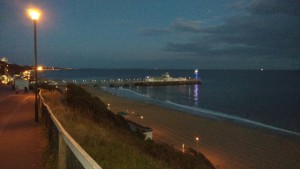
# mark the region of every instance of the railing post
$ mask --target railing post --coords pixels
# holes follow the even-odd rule
[[[58,168],[61,169],[66,169],[67,167],[67,158],[66,160],[67,156],[67,150],[66,143],[64,141],[63,136],[61,132],[59,132],[59,137],[58,152]]]
[[[50,126],[50,114],[46,108],[45,117],[46,122],[45,120],[46,124],[46,126],[49,130]]]
[[[48,117],[48,135],[49,143],[51,147],[52,149],[53,147],[53,125],[54,125],[52,121],[51,122],[51,117]]]
[[[47,111],[46,113],[46,108],[43,104],[42,106],[42,119],[45,126],[47,126],[46,122],[47,124],[46,120],[47,118],[46,117]]]

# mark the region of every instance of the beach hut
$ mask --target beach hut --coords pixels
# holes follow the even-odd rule
[[[136,131],[141,131],[145,137],[145,140],[152,140],[153,130],[151,128],[143,126],[132,121],[128,120],[127,121],[129,126],[131,130],[135,132]]]

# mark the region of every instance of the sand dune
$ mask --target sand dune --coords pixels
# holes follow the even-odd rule
[[[231,122],[219,120],[215,120],[177,111],[167,109],[156,106],[111,95],[103,91],[99,91],[99,88],[87,88],[93,95],[98,96],[104,103],[109,104],[112,112],[127,111],[130,113],[128,118],[145,126],[151,127],[154,131],[154,140],[164,142],[169,144],[180,150],[182,149],[182,144],[185,144],[185,147],[191,147],[196,149],[197,145],[195,137],[201,138],[198,145],[200,151],[213,163],[216,168],[225,169],[265,169],[269,168],[276,169],[296,169],[300,168],[300,138],[276,133],[271,131],[253,127],[248,127]],[[143,119],[139,118],[143,115]]]

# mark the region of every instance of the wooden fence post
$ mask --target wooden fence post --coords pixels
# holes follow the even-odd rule
[[[65,144],[63,136],[61,132],[59,132],[59,137],[58,152],[58,168],[61,169],[66,169],[67,167],[67,162],[66,164],[67,160],[67,151],[66,142]]]

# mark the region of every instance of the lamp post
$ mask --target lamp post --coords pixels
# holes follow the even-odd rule
[[[140,124],[142,125],[144,117],[141,115],[140,117],[141,123]]]
[[[199,137],[195,137],[197,150],[196,149],[197,153],[198,155],[199,149]]]
[[[35,75],[35,122],[38,122],[38,106],[37,97],[38,93],[37,86],[37,80],[38,82],[37,77],[37,41],[36,28],[37,20],[39,19],[40,13],[41,12],[37,12],[39,11],[33,9],[29,9],[29,14],[31,17],[33,21],[34,25],[34,63],[35,67],[34,65]]]

